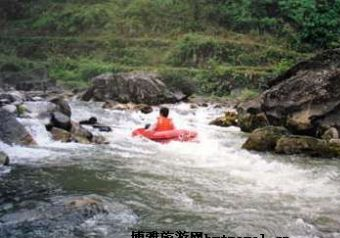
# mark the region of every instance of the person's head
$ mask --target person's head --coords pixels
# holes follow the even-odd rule
[[[169,113],[169,109],[166,107],[161,107],[160,110],[160,115],[164,117],[168,117]]]

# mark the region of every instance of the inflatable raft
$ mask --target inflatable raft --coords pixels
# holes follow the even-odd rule
[[[143,128],[133,130],[132,135],[135,136],[142,136],[154,141],[158,142],[165,143],[172,141],[180,141],[182,142],[195,141],[197,137],[197,133],[193,131],[185,130],[179,130],[159,131],[150,131]]]

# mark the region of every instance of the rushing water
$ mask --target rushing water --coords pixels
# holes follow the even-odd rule
[[[80,120],[95,116],[103,123],[113,127],[113,133],[102,133],[111,143],[107,145],[83,145],[72,143],[53,142],[39,119],[21,119],[40,144],[37,148],[11,147],[0,143],[0,147],[12,157],[12,167],[0,170],[0,237],[31,238],[59,237],[63,238],[88,237],[131,237],[131,232],[136,230],[149,231],[176,231],[203,232],[215,237],[228,236],[258,236],[263,233],[265,237],[286,236],[299,238],[308,237],[320,237],[331,238],[340,237],[340,160],[321,160],[295,156],[280,156],[263,153],[253,153],[239,149],[247,137],[236,128],[221,128],[207,125],[209,121],[224,110],[211,107],[192,109],[186,104],[171,106],[171,113],[177,127],[195,130],[200,133],[200,143],[183,143],[175,142],[164,145],[130,136],[132,129],[156,120],[157,112],[147,115],[135,112],[102,110],[99,105],[72,102],[73,120]],[[94,201],[100,205],[73,206],[69,205],[76,201]],[[39,110],[39,106],[33,105],[33,110]]]

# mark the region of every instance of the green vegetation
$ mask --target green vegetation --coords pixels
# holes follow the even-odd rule
[[[268,79],[279,74],[298,61],[307,57],[316,50],[339,46],[340,32],[340,0],[327,1],[323,0],[271,0],[257,1],[253,0],[225,1],[203,0],[74,0],[3,0],[0,4],[0,66],[9,63],[22,69],[40,67],[47,67],[51,78],[58,80],[68,86],[85,87],[91,77],[106,72],[153,71],[163,75],[169,86],[180,85],[183,90],[196,90],[200,93],[222,96],[241,88],[245,98],[250,97],[264,85]]]

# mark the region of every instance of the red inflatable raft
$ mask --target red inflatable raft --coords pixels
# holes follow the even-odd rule
[[[197,137],[197,133],[192,131],[184,130],[179,130],[159,131],[150,131],[143,128],[133,130],[132,135],[135,136],[142,136],[154,141],[159,142],[166,143],[172,141],[182,141],[180,142],[194,141]]]

